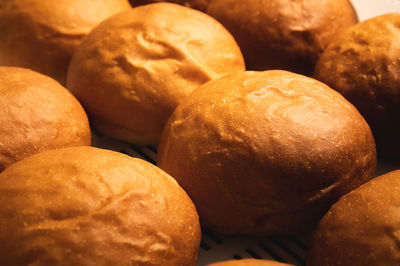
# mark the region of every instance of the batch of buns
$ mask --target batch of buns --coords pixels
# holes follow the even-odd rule
[[[400,160],[400,14],[393,13],[358,22],[357,14],[349,0],[194,0],[190,1],[120,0],[0,0],[0,265],[195,265],[201,236],[201,225],[217,232],[230,235],[280,235],[315,230],[307,261],[308,265],[395,265],[400,263],[400,170],[374,178],[378,156]],[[157,165],[113,151],[91,147],[91,129],[100,133],[136,145],[153,145],[158,147]],[[284,265],[277,262],[248,259],[216,263],[212,265]]]

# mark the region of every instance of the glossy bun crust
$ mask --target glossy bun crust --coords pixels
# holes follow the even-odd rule
[[[173,176],[189,195],[196,205],[202,222],[205,226],[226,234],[270,234],[289,233],[303,230],[315,224],[337,198],[370,179],[374,173],[376,165],[376,154],[374,141],[369,127],[357,110],[338,93],[314,79],[284,71],[241,72],[208,82],[192,93],[175,111],[166,126],[159,146],[157,162],[162,169]]]
[[[0,174],[0,260],[3,265],[161,265],[195,265],[200,239],[200,227],[195,207],[187,195],[172,178],[158,168],[145,161],[114,152],[90,147],[74,147],[40,153],[14,164]]]
[[[65,80],[69,61],[73,53],[82,40],[89,32],[93,27],[106,18],[114,14],[130,8],[128,0],[0,0],[0,65],[16,66],[29,68],[50,76],[62,83],[65,84]]]
[[[314,76],[338,91],[358,108],[370,125],[375,137],[377,145],[378,155],[395,157],[400,158],[400,49],[400,14],[387,14],[361,23],[350,28],[338,37],[326,50],[316,65]]]
[[[12,67],[0,67],[0,172],[9,165],[15,162],[42,151],[72,146],[91,145],[91,134],[87,116],[82,107],[71,93],[54,80],[48,77],[33,71],[27,69]]]
[[[207,13],[221,22],[233,35],[241,48],[247,67],[252,70],[283,69],[304,74],[311,74],[318,58],[328,44],[340,32],[358,21],[356,13],[349,0],[304,0],[300,1],[286,0],[271,0],[267,1],[261,0],[214,0],[210,3]]]
[[[213,263],[207,266],[290,266],[290,264],[282,263],[275,261],[270,260],[252,259],[242,259],[238,260],[232,260],[214,263]]]
[[[67,87],[82,103],[88,112],[94,128],[107,135],[140,145],[157,144],[166,121],[181,100],[203,83],[234,71],[244,70],[244,62],[240,51],[232,36],[215,20],[202,12],[170,3],[157,3],[134,8],[117,15],[103,22],[91,32],[79,48],[71,62],[68,75]]]
[[[400,260],[399,233],[400,216],[399,212],[400,198],[400,169],[381,176],[374,179],[344,196],[336,203],[331,208],[321,221],[316,231],[309,251],[307,265],[314,266],[320,265],[331,266],[335,265],[339,266],[362,265],[380,265],[384,266],[397,265]]]
[[[159,2],[169,2],[178,4],[183,5],[187,7],[199,10],[204,12],[206,11],[208,6],[212,0],[130,0],[131,4],[134,6],[142,5],[147,4]]]

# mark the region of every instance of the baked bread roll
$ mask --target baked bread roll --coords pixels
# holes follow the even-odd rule
[[[298,73],[311,75],[318,58],[327,45],[340,32],[358,21],[356,13],[349,0],[305,0],[301,1],[285,0],[271,0],[267,1],[261,0],[212,0],[206,12],[221,22],[233,35],[241,48],[248,69],[256,70],[277,69],[284,69]]]
[[[340,198],[338,202],[334,204],[319,224],[312,241],[308,256],[307,265],[314,266],[324,265],[329,266],[338,265],[342,266],[351,265],[398,265],[400,257],[399,234],[400,215],[398,210],[400,202],[400,169],[376,178]]]
[[[186,194],[172,178],[158,168],[148,162],[115,152],[89,147],[73,147],[40,153],[14,164],[0,174],[0,260],[3,265],[189,265],[195,265],[200,239],[200,230],[198,218],[194,205]]]
[[[147,4],[159,2],[169,2],[178,4],[183,5],[187,7],[197,9],[204,12],[206,11],[209,4],[210,4],[211,0],[130,0],[130,1],[133,6],[137,6]]]
[[[356,109],[338,93],[316,80],[288,72],[275,70],[262,72],[244,72],[226,76],[203,85],[178,106],[165,127],[158,151],[157,164],[176,179],[194,201],[203,225],[224,234],[284,234],[304,230],[315,224],[334,201],[342,195],[367,181],[373,176],[376,165],[376,154],[374,140],[368,125]]]
[[[207,266],[290,266],[290,264],[282,263],[275,261],[270,260],[252,259],[243,259],[239,260],[232,260],[214,263],[213,263]]]
[[[400,14],[387,14],[360,23],[343,32],[325,51],[316,65],[314,76],[338,91],[347,99],[355,105],[370,125],[375,137],[379,156],[395,157],[400,158],[400,76],[399,72],[400,66]]]
[[[71,93],[54,80],[48,77],[33,71],[27,69],[12,67],[0,67],[0,172],[9,165],[22,159],[45,150],[49,150],[71,146],[91,145],[91,134],[87,116],[82,107]]]
[[[105,134],[134,144],[143,145],[157,144],[166,121],[180,101],[201,84],[229,73],[244,69],[244,62],[240,51],[232,36],[216,21],[204,13],[171,3],[157,3],[134,8],[117,15],[103,22],[90,33],[74,55],[69,68],[67,87],[83,104],[95,129]]]
[[[76,48],[93,27],[106,18],[114,14],[130,8],[128,0],[16,0],[0,0],[0,65],[7,66],[16,66],[30,68],[50,76],[64,84],[69,61]]]

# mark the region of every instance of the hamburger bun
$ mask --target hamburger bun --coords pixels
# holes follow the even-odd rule
[[[14,164],[0,174],[0,260],[3,265],[152,265],[195,265],[200,239],[200,228],[197,214],[194,205],[174,179],[150,163],[115,152],[89,147],[71,147],[37,154]]]
[[[15,66],[29,68],[50,76],[64,84],[69,61],[73,53],[82,40],[89,32],[93,27],[106,18],[114,14],[130,8],[128,0],[11,0],[0,0],[0,65],[7,66]]]
[[[131,4],[134,6],[144,5],[147,4],[159,2],[169,2],[178,4],[183,5],[187,7],[199,10],[204,12],[206,11],[208,6],[212,0],[130,0]]]
[[[207,266],[290,266],[290,264],[282,263],[275,261],[270,260],[252,259],[243,259],[239,260],[232,260],[214,263],[213,263]]]
[[[12,67],[0,67],[0,172],[9,165],[15,162],[42,151],[72,146],[91,145],[91,134],[87,116],[82,107],[72,94],[53,79],[41,74],[27,69]]]
[[[340,198],[338,202],[334,204],[319,224],[312,241],[308,256],[307,265],[314,266],[320,265],[331,266],[336,265],[340,266],[355,265],[380,265],[385,266],[398,265],[400,258],[399,233],[400,216],[399,214],[400,194],[400,169],[378,177]]]
[[[90,33],[74,55],[69,68],[67,84],[68,89],[79,99],[87,111],[94,128],[107,135],[138,145],[150,145],[157,144],[166,121],[180,101],[201,84],[229,73],[244,69],[244,62],[240,51],[232,36],[216,21],[204,13],[171,3],[157,3],[134,8],[110,18],[99,25]]]
[[[195,203],[203,225],[224,234],[283,234],[306,230],[317,222],[337,198],[367,181],[373,176],[376,165],[376,154],[374,140],[368,125],[356,109],[338,93],[316,80],[288,72],[277,70],[273,71],[236,73],[204,84],[177,107],[165,127],[158,151],[157,164],[176,179]]]
[[[400,158],[400,76],[399,72],[400,66],[400,13],[396,14],[386,14],[360,23],[348,29],[330,44],[319,60],[315,68],[314,77],[320,80],[339,92],[348,100],[355,105],[371,126],[377,144],[378,156],[395,157]]]
[[[305,0],[301,1],[283,0],[271,0],[267,1],[261,0],[213,0],[208,7],[207,13],[221,22],[233,35],[241,48],[248,70],[284,69],[303,74],[311,74],[318,58],[328,44],[337,34],[358,21],[357,15],[350,1],[346,0]]]

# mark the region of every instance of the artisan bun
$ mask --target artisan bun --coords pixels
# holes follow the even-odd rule
[[[400,217],[399,213],[400,197],[400,169],[374,179],[344,196],[335,204],[331,208],[321,221],[314,236],[308,256],[307,265],[314,266],[320,265],[329,266],[336,265],[340,266],[353,265],[398,265],[400,256],[399,237],[399,231]]]
[[[147,4],[159,2],[169,2],[178,4],[183,5],[187,7],[197,9],[204,12],[206,11],[208,6],[212,0],[130,0],[130,1],[133,6],[137,6]]]
[[[347,99],[355,105],[370,125],[375,137],[379,156],[400,157],[400,73],[400,14],[387,14],[360,23],[343,32],[325,51],[316,65],[314,76],[342,94]]]
[[[171,3],[157,3],[134,8],[117,15],[103,22],[92,31],[81,45],[71,61],[68,76],[67,87],[83,104],[95,129],[107,135],[140,145],[157,144],[166,121],[180,101],[201,84],[231,72],[244,69],[244,62],[238,46],[231,35],[216,21],[204,13]]]
[[[15,162],[41,151],[54,149],[71,146],[91,145],[91,134],[87,116],[79,102],[63,87],[56,81],[48,77],[33,71],[27,69],[12,67],[0,67],[0,172],[9,165]]]
[[[40,153],[14,164],[0,174],[0,260],[3,265],[183,265],[195,265],[200,239],[200,230],[198,218],[194,205],[186,194],[172,178],[158,168],[145,161],[115,152],[89,147],[73,147]]]
[[[252,259],[243,259],[239,260],[232,260],[214,263],[213,263],[207,266],[290,266],[290,264],[282,263],[275,261],[270,260]]]
[[[205,226],[226,234],[268,234],[289,233],[302,230],[315,224],[337,198],[370,179],[374,174],[376,163],[376,153],[373,137],[367,124],[357,110],[339,94],[316,80],[288,72],[274,71],[236,73],[204,84],[177,107],[166,126],[159,146],[157,162],[160,167],[175,178],[195,203],[201,219]]]
[[[93,27],[106,18],[116,13],[130,8],[128,0],[15,0],[0,0],[0,65],[16,66],[29,68],[50,76],[64,84],[69,61],[76,48]]]
[[[214,0],[210,3],[207,13],[221,22],[233,35],[241,48],[248,69],[258,70],[273,69],[283,69],[304,74],[311,74],[318,58],[331,40],[340,32],[358,21],[356,13],[349,0],[305,0],[301,1],[285,0],[271,0],[267,1],[261,0]]]

